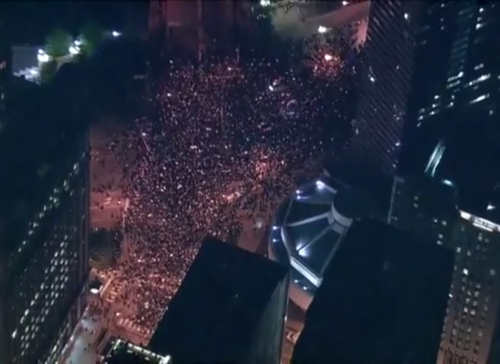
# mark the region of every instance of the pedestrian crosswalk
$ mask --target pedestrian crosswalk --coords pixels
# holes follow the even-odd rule
[[[151,335],[152,331],[148,329],[144,329],[144,328],[136,324],[129,319],[127,318],[120,318],[118,321],[118,326],[119,326],[129,331],[131,331],[142,334],[143,335]]]
[[[117,292],[115,288],[112,288],[106,298],[106,302],[107,301],[110,303],[114,303],[116,301],[116,297],[117,299],[119,293]]]
[[[295,344],[298,338],[299,334],[300,333],[287,329],[286,332],[286,339],[292,343]]]

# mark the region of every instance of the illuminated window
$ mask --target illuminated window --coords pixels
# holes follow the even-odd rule
[[[490,94],[486,94],[482,95],[474,99],[469,103],[472,104],[473,104],[484,100],[488,98],[489,98]]]

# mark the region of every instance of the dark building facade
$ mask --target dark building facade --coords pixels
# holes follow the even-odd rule
[[[397,1],[372,1],[370,7],[366,40],[363,51],[363,58],[364,66],[359,94],[357,114],[353,122],[353,138],[350,152],[354,158],[369,161],[381,175],[392,175],[395,169],[402,135],[407,103],[409,95],[412,71],[415,35],[418,25],[420,10],[419,2]]]
[[[150,350],[161,355],[171,355],[174,363],[211,362],[254,363],[280,363],[288,296],[288,267],[282,266],[259,255],[248,252],[232,245],[208,238],[204,242],[197,256],[191,266],[152,338],[149,346]]]
[[[7,110],[7,104],[9,97],[9,90],[11,85],[12,69],[12,54],[11,47],[6,29],[2,23],[2,19],[0,17],[0,130],[5,122],[5,118]]]
[[[391,363],[410,364],[433,363],[437,359],[442,328],[442,321],[445,315],[449,287],[453,270],[453,252],[450,250],[378,222],[363,220],[352,225],[325,274],[322,285],[318,290],[306,314],[305,324],[293,352],[292,363]]]
[[[202,57],[218,53],[227,54],[231,51],[234,55],[236,30],[244,21],[249,1],[221,0],[217,1],[203,0],[187,1],[183,0],[155,0],[150,3],[149,31],[150,39],[155,53],[161,53],[165,55],[170,49],[173,55],[177,57],[181,54]]]
[[[409,100],[398,168],[398,175],[425,174],[439,177],[439,170],[445,168],[443,154],[450,154],[451,145],[448,140],[468,127],[472,122],[476,127],[467,129],[468,139],[473,139],[486,141],[486,131],[492,137],[497,135],[498,124],[494,122],[498,107],[498,77],[500,56],[490,50],[490,45],[500,41],[500,12],[494,2],[481,4],[473,2],[450,3],[446,2],[435,2],[421,17],[421,26],[416,38],[415,57],[411,90],[411,95]],[[472,156],[462,162],[469,162]]]
[[[397,173],[394,183],[389,220],[391,224],[410,231],[427,231],[436,243],[447,245],[456,251],[456,263],[447,316],[444,329],[439,363],[485,364],[487,359],[497,315],[498,301],[497,292],[500,288],[496,272],[500,269],[497,245],[490,243],[498,238],[497,220],[498,190],[500,179],[498,157],[500,150],[500,126],[496,120],[499,104],[500,56],[489,48],[500,41],[500,9],[495,2],[433,2],[422,15],[416,38],[412,83],[400,151]],[[455,198],[451,198],[451,189],[455,189]]]
[[[40,102],[41,109],[34,107],[33,114],[6,127],[0,134],[0,163],[6,172],[0,175],[0,252],[0,363],[54,363],[74,329],[85,308],[86,286],[88,271],[87,240],[88,226],[88,166],[89,150],[88,133],[68,127],[68,120],[64,119],[61,124],[57,124],[58,117],[43,108],[50,107],[39,93],[33,102]]]
[[[458,206],[457,188],[448,180],[441,181],[427,176],[416,177],[407,179],[397,176],[394,180],[391,196],[389,215],[389,224],[401,230],[419,234],[424,238],[434,241],[439,245],[448,244],[452,228],[459,217]]]

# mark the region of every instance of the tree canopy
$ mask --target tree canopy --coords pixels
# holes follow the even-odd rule
[[[86,55],[92,55],[97,47],[102,41],[104,39],[105,33],[104,29],[96,23],[88,22],[82,28],[80,32],[80,39],[82,43],[82,49]]]
[[[46,38],[46,43],[45,50],[48,55],[54,58],[65,56],[69,53],[69,49],[72,44],[72,38],[68,31],[58,28],[56,28],[49,33]]]

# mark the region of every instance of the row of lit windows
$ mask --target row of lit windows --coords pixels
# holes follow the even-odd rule
[[[65,292],[69,278],[69,259],[63,257],[65,256],[69,258],[68,249],[68,242],[64,241],[61,245],[61,250],[54,255],[50,262],[50,271],[47,267],[44,273],[44,280],[35,294],[28,307],[24,312],[17,327],[12,334],[13,339],[19,334],[19,339],[21,351],[21,357],[25,356],[40,332],[43,324],[60,296]],[[55,273],[55,267],[59,267]]]
[[[55,187],[52,193],[49,197],[48,203],[44,204],[43,208],[36,216],[34,220],[28,223],[28,236],[34,235],[39,225],[40,220],[51,210],[58,207],[60,202],[61,191],[69,191],[70,179],[75,176],[79,173],[79,163],[75,163],[73,166],[73,170],[71,171],[69,176],[63,183],[62,188]],[[18,249],[17,253],[21,254],[23,250],[26,246],[30,239],[23,240]]]
[[[34,262],[29,266],[31,270],[44,266],[44,272],[31,272],[30,276],[23,274],[20,283],[20,295],[21,301],[17,300],[16,305],[23,305],[24,302],[29,302],[29,307],[25,310],[23,315],[20,320],[19,325],[12,335],[14,339],[19,334],[19,339],[21,346],[21,356],[25,355],[30,347],[30,343],[40,330],[42,324],[50,313],[51,309],[67,288],[67,283],[69,279],[70,267],[70,263],[75,257],[68,250],[70,239],[74,239],[74,234],[77,231],[72,226],[68,226],[65,230],[69,233],[61,237],[56,228],[55,233],[50,240],[45,242],[42,250],[45,254],[50,251],[54,251],[53,245],[57,245],[57,249],[51,259],[50,263],[41,265]],[[30,292],[34,295],[30,302],[26,294],[28,291],[25,282],[33,282],[32,279],[36,275],[40,277],[44,277],[44,280],[35,292]],[[34,258],[43,262],[47,258],[38,256]]]

